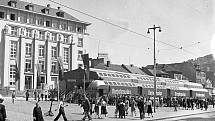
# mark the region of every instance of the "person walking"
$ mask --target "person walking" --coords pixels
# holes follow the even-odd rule
[[[83,116],[82,121],[86,121],[85,120],[88,116],[89,121],[93,120],[92,119],[90,115],[90,112],[91,108],[89,100],[85,94],[84,95],[83,105],[84,113],[84,118]]]
[[[143,98],[139,98],[139,100],[137,104],[139,111],[140,115],[140,119],[144,119],[145,117],[145,109],[144,105],[145,107],[144,100]]]
[[[105,102],[103,98],[101,98],[101,115],[105,115],[106,118],[107,112],[107,105],[106,100]]]
[[[39,102],[36,102],[36,105],[33,110],[33,121],[44,121],[42,111],[40,105],[39,107]]]
[[[12,102],[14,105],[15,101],[15,97],[16,99],[15,92],[14,90],[12,93]]]
[[[64,121],[67,121],[66,115],[65,114],[64,107],[68,105],[64,105],[63,99],[61,97],[58,109],[54,110],[56,111],[59,110],[58,114],[54,120],[55,121],[57,121],[60,117],[62,114]]]
[[[7,118],[6,113],[5,105],[2,104],[4,100],[1,94],[0,96],[0,121],[6,121]]]
[[[136,117],[136,108],[135,108],[137,103],[136,102],[134,99],[133,97],[130,104],[131,104],[131,114],[133,118],[134,114],[135,114]]]
[[[149,98],[146,103],[147,107],[147,111],[149,117],[150,113],[153,118],[152,111],[152,102]]]
[[[26,96],[26,101],[28,101],[29,95],[29,90],[27,90],[25,94]]]
[[[125,111],[126,117],[128,114],[129,106],[129,102],[128,97],[126,97],[125,102]]]
[[[44,95],[42,91],[41,93],[41,98],[42,102],[44,98]]]

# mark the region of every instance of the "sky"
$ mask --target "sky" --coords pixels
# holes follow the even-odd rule
[[[153,31],[150,31],[150,34],[147,34],[147,29],[154,26],[152,25],[160,26],[163,32],[158,32],[158,28],[156,31],[156,62],[160,64],[181,62],[210,54],[215,54],[215,8],[215,2],[212,0],[53,0],[55,1],[86,13],[117,25],[144,35],[144,36],[138,35],[103,22],[61,6],[61,9],[79,19],[91,23],[91,25],[86,29],[89,34],[88,45],[88,51],[91,58],[96,58],[98,54],[98,51],[104,53],[108,53],[111,63],[116,64],[133,64],[140,67],[153,64]],[[42,5],[50,4],[52,7],[56,8],[60,6],[47,0],[22,0],[24,1],[31,2]]]

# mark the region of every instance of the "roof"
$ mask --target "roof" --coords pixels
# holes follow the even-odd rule
[[[103,63],[100,63],[96,65],[92,68],[102,69],[107,70],[118,71],[120,72],[131,73],[129,72],[120,65],[112,64],[111,63],[108,67],[107,65]]]
[[[52,8],[51,7],[43,6],[36,4],[31,3],[18,0],[15,1],[17,1],[16,6],[17,7],[12,7],[8,5],[8,2],[12,0],[0,0],[0,6],[8,7],[9,8],[23,10],[28,12],[37,13],[43,15],[54,17],[61,18],[59,19],[64,19],[76,22],[83,23],[83,24],[90,25],[90,23],[81,21],[73,16],[61,10]],[[25,7],[30,4],[34,6],[34,7],[33,11],[29,10],[28,11]],[[60,17],[56,15],[57,11],[58,13],[59,11],[64,12],[64,17]],[[45,8],[49,9],[49,14],[42,13],[41,9],[42,10],[43,9]]]
[[[163,71],[159,70],[156,69],[156,75],[169,75],[169,74]],[[153,74],[154,76],[154,70],[152,69],[147,69]]]
[[[136,66],[132,65],[124,65],[124,64],[121,66],[131,73],[135,74],[148,75],[141,70],[141,69]]]

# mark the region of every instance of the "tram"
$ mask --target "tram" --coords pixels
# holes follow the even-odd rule
[[[100,79],[101,80],[93,80],[89,85],[87,89],[87,91],[90,95],[95,96],[99,94],[100,95],[120,95],[141,96],[154,96],[154,76],[136,74],[114,71],[91,68],[90,67],[90,71],[92,71],[96,72]],[[209,93],[208,90],[204,89],[202,85],[197,83],[190,82],[186,80],[178,80],[169,78],[157,77],[156,78],[156,96],[167,97],[183,97],[202,98],[209,97]]]

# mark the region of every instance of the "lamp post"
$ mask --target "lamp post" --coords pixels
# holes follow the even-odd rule
[[[155,104],[156,100],[156,94],[157,90],[156,85],[156,57],[155,53],[156,55],[155,51],[156,53],[155,46],[155,39],[156,41],[155,36],[155,30],[158,29],[159,29],[159,32],[161,32],[161,27],[160,26],[156,27],[155,24],[152,28],[148,28],[147,34],[149,34],[151,29],[153,30],[154,34],[154,72],[153,70],[154,78],[154,114],[155,112],[156,102]]]

